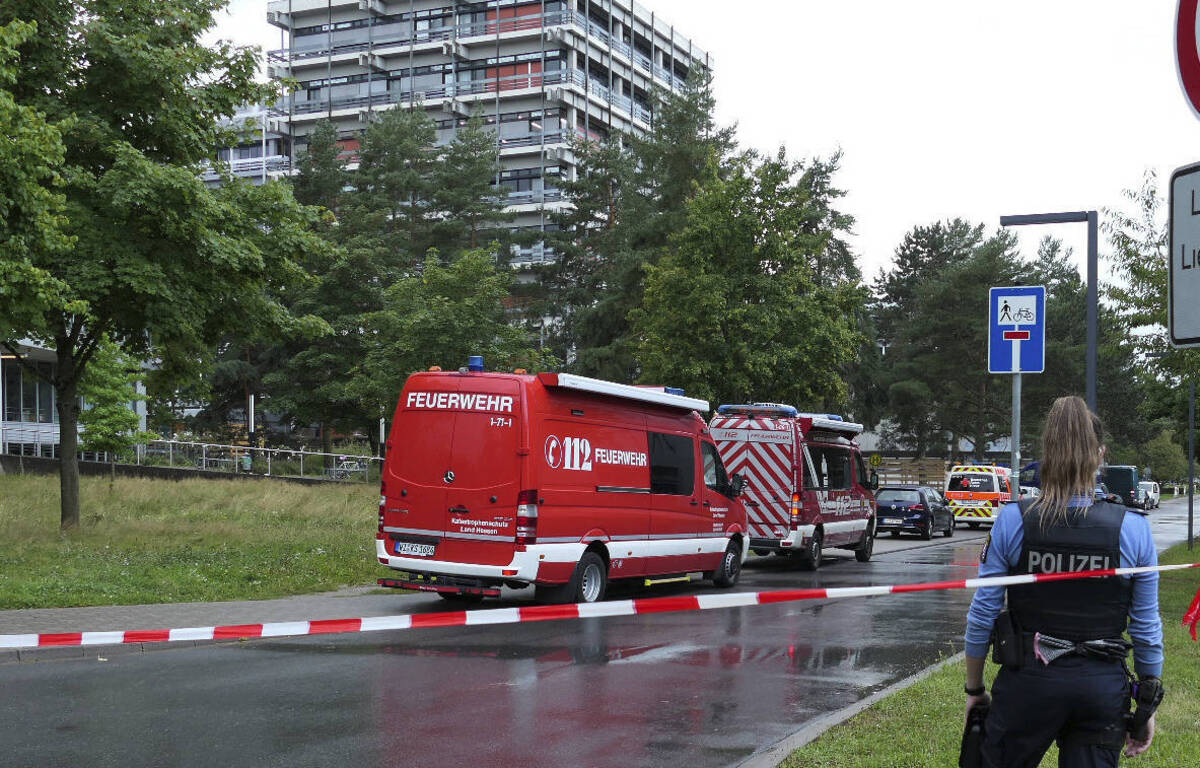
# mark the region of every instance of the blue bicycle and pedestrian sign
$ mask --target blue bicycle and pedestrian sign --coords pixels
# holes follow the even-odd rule
[[[989,374],[1043,373],[1045,365],[1045,286],[1024,286],[1020,287],[991,287],[989,294]]]

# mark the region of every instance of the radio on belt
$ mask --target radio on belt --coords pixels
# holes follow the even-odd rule
[[[547,602],[590,602],[602,599],[608,582],[616,578],[647,584],[703,577],[722,587],[735,584],[748,551],[745,510],[738,497],[741,479],[729,476],[701,415],[710,405],[675,388],[634,386],[562,373],[484,372],[482,356],[471,356],[465,369],[447,372],[432,370],[410,375],[398,400],[382,475],[376,555],[380,563],[399,573],[379,580],[383,585],[435,592],[450,599],[473,600],[499,595],[501,587],[535,586],[537,599]]]

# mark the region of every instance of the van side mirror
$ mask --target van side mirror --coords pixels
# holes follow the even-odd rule
[[[868,488],[873,491],[878,489],[880,485],[879,477],[877,471],[871,470],[868,482]]]
[[[734,498],[741,496],[744,491],[747,484],[746,478],[735,472],[730,479],[730,486],[731,494]]]

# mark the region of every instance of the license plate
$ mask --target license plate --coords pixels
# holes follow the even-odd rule
[[[411,542],[397,542],[395,548],[396,555],[407,555],[423,557],[431,557],[435,554],[436,544],[431,544]]]
[[[902,524],[902,520],[897,518],[885,518],[882,522],[886,525],[898,525]]]

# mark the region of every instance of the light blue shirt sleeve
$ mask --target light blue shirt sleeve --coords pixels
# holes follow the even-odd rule
[[[1163,644],[1162,625],[1158,601],[1159,574],[1155,572],[1132,575],[1133,590],[1128,633],[1134,645],[1134,662],[1136,674],[1141,675],[1161,676],[1163,661]],[[1126,567],[1154,566],[1158,564],[1157,555],[1148,518],[1134,512],[1127,512],[1123,521],[1120,534],[1121,566]]]
[[[984,557],[977,572],[980,578],[1006,576],[1018,563],[1023,542],[1023,523],[1019,507],[1016,503],[1009,503],[1002,508],[992,528]],[[1003,608],[1006,588],[1002,586],[985,586],[977,589],[968,612],[965,637],[966,655],[975,658],[986,657],[995,620]]]

